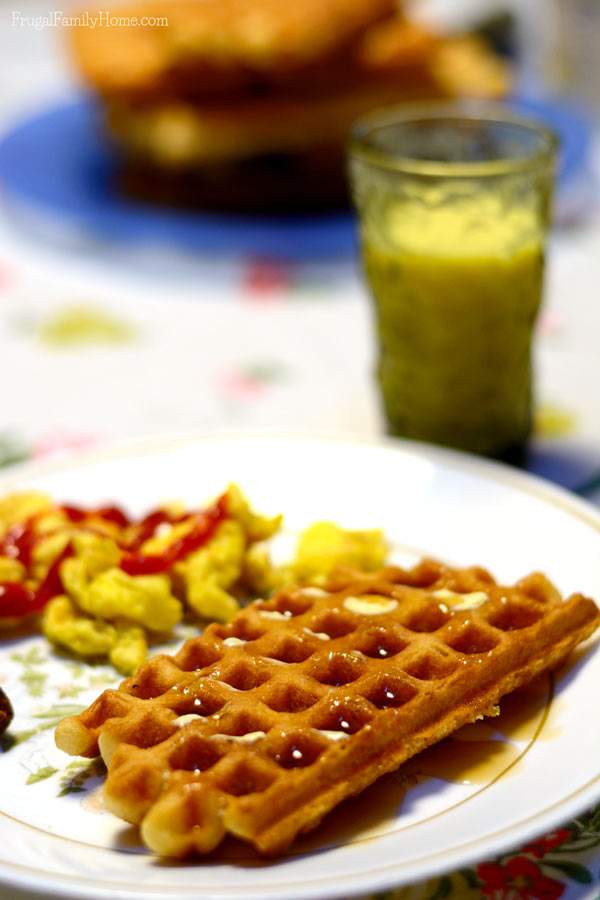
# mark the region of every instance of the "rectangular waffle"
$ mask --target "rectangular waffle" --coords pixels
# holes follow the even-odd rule
[[[95,756],[99,750],[109,769],[104,793],[108,808],[126,821],[140,825],[143,840],[156,854],[175,857],[211,852],[229,832],[266,854],[280,854],[298,834],[315,827],[327,812],[415,754],[464,725],[492,712],[501,697],[561,662],[576,644],[591,634],[599,623],[600,613],[593,601],[577,593],[564,601],[545,576],[534,573],[511,587],[499,586],[483,568],[455,569],[427,560],[412,569],[387,568],[375,574],[338,576],[325,591],[315,588],[287,588],[268,601],[253,602],[226,626],[213,624],[200,636],[187,641],[175,656],[156,656],[116,690],[107,690],[81,715],[63,720],[55,733],[58,746],[72,755]]]

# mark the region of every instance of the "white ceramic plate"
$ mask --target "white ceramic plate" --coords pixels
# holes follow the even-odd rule
[[[497,854],[559,824],[600,798],[600,725],[596,714],[600,659],[593,646],[555,679],[544,682],[535,695],[509,702],[501,721],[469,727],[451,742],[400,773],[388,777],[339,811],[277,862],[261,862],[248,848],[231,842],[218,858],[180,865],[160,863],[142,850],[135,832],[103,810],[99,790],[102,778],[82,760],[71,760],[54,748],[51,725],[74,704],[86,704],[116,678],[107,667],[90,667],[53,656],[41,638],[4,641],[0,651],[0,680],[14,701],[17,713],[12,733],[36,732],[0,757],[0,876],[5,883],[64,897],[141,898],[304,898],[345,897],[417,881]],[[449,452],[401,443],[364,444],[312,439],[230,435],[222,437],[177,437],[123,446],[101,454],[13,473],[3,478],[0,488],[33,487],[50,491],[57,499],[88,503],[116,499],[138,513],[164,499],[179,498],[198,504],[234,479],[243,486],[259,509],[284,512],[290,534],[316,519],[333,519],[350,528],[383,527],[394,543],[398,561],[409,561],[424,551],[458,564],[481,563],[509,582],[534,569],[545,570],[564,592],[579,590],[600,597],[600,516],[587,506],[541,482],[508,469]]]

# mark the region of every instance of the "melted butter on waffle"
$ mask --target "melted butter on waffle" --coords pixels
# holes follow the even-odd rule
[[[343,602],[344,607],[350,611],[359,615],[380,615],[392,612],[399,605],[396,600],[374,595],[364,595],[360,597],[352,596],[347,596]]]
[[[319,640],[326,641],[330,640],[330,636],[324,632],[314,632],[309,628],[303,627],[303,631],[310,636],[318,638]]]
[[[259,730],[253,732],[249,732],[242,735],[237,735],[217,734],[212,736],[216,738],[221,738],[229,741],[247,744],[252,744],[266,737],[266,732]]]
[[[467,593],[457,593],[446,588],[442,588],[432,593],[432,596],[444,602],[440,605],[443,611],[447,612],[449,608],[455,611],[463,611],[476,609],[485,603],[490,599],[488,594],[484,591],[475,591]]]
[[[264,618],[279,621],[285,621],[291,617],[291,612],[289,615],[287,611],[281,612],[276,610],[274,611],[268,610],[264,610],[259,613]]]
[[[182,728],[193,722],[202,719],[197,713],[190,713],[177,717],[172,723],[179,728]]]

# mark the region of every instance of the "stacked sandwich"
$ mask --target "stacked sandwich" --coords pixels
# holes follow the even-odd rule
[[[398,102],[462,96],[499,97],[507,91],[506,66],[473,38],[444,39],[403,17],[394,0],[197,0],[139,0],[134,5],[112,8],[110,22],[102,27],[73,27],[71,34],[75,62],[87,82],[100,94],[109,131],[123,157],[122,179],[128,191],[155,201],[212,208],[294,211],[345,203],[343,145],[351,123],[367,111]]]

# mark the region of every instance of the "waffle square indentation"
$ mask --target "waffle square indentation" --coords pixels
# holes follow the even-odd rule
[[[277,712],[284,713],[294,713],[301,712],[313,706],[319,699],[319,695],[313,691],[299,684],[291,682],[287,682],[283,684],[274,684],[264,699],[265,704],[271,709]]]
[[[299,730],[295,732],[287,732],[269,748],[269,753],[278,765],[285,769],[302,768],[312,765],[329,745],[327,739],[314,733],[308,733]]]
[[[510,601],[498,609],[491,612],[488,618],[489,623],[494,627],[506,632],[523,629],[531,626],[537,623],[542,617],[542,611],[515,601]]]
[[[363,696],[376,708],[382,710],[399,708],[413,699],[418,693],[417,689],[407,681],[398,676],[384,674],[380,678],[372,680],[363,692]]]
[[[215,743],[209,739],[190,730],[186,735],[182,734],[178,744],[169,756],[169,762],[173,769],[199,772],[206,771],[216,764],[221,757],[221,753]]]
[[[356,656],[351,653],[339,652],[340,653],[331,652],[314,662],[311,673],[316,680],[323,684],[338,687],[348,684],[359,678],[364,669],[364,663]]]

